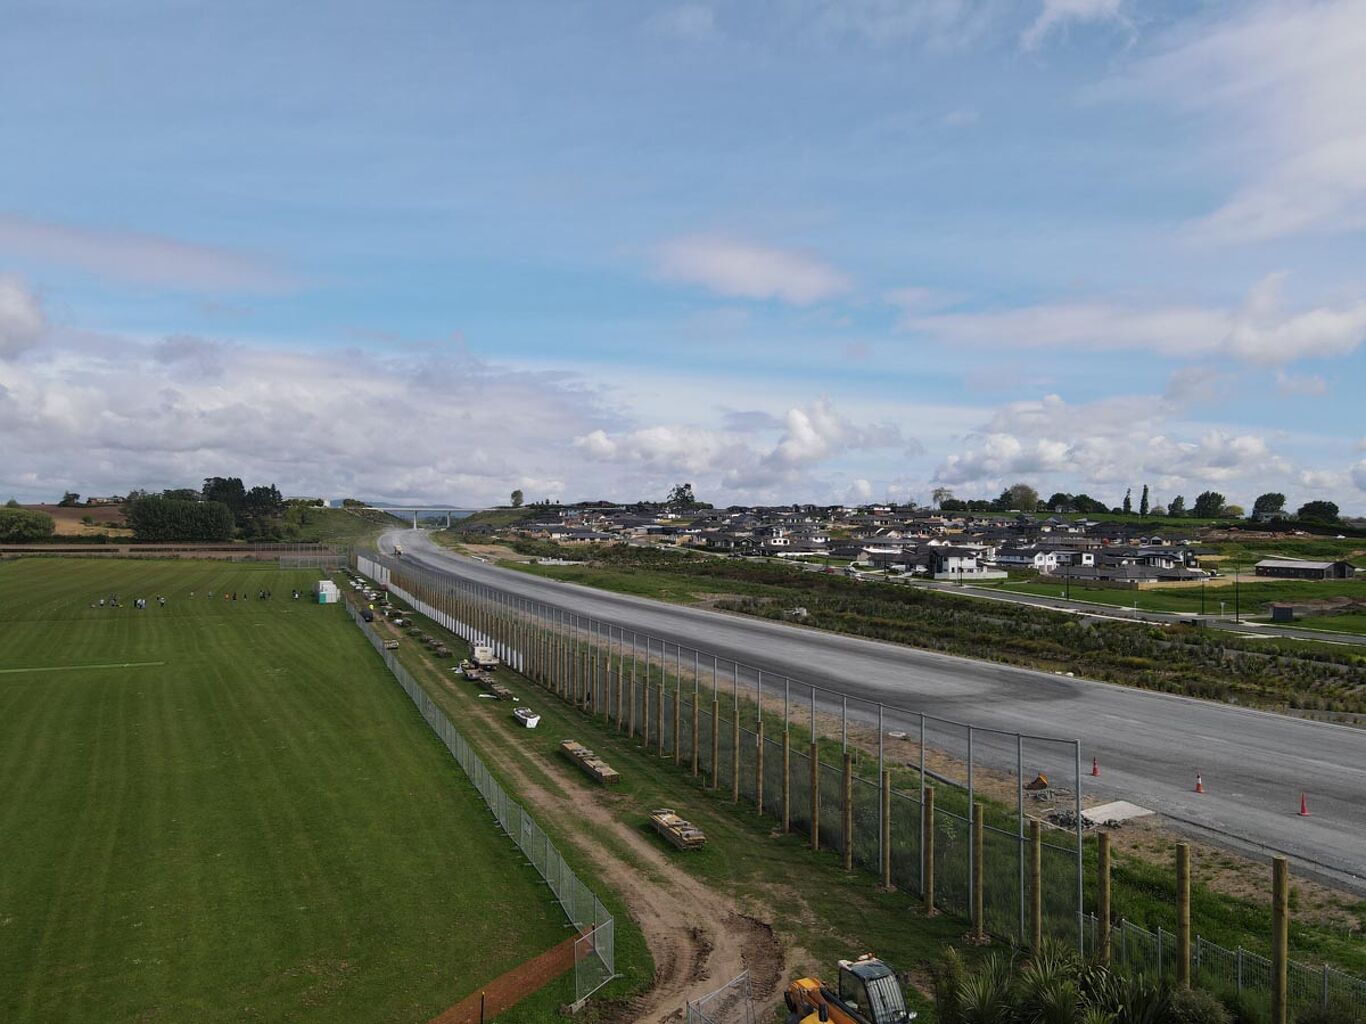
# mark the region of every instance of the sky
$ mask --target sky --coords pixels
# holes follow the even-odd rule
[[[989,496],[1016,482],[1118,502],[1148,484],[1155,504],[1212,489],[1245,506],[1266,490],[1366,513],[1366,2],[1351,0],[1216,3],[1133,0],[821,0],[298,3],[0,1],[0,496],[30,501],[192,485],[213,474],[277,483],[286,494],[483,506],[523,489],[528,500],[661,498],[678,481],[713,503],[855,502]]]

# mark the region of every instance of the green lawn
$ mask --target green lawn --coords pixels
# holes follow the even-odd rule
[[[504,970],[566,937],[566,924],[538,879],[495,828],[485,806],[342,610],[289,599],[290,587],[310,585],[313,575],[242,564],[34,559],[0,564],[0,769],[9,792],[0,809],[0,1019],[7,1021],[421,1021]],[[167,595],[167,608],[133,609],[133,597]],[[117,591],[124,608],[90,608],[90,601]],[[232,603],[220,595],[233,589],[249,597]],[[267,586],[276,595],[269,603],[254,596]]]

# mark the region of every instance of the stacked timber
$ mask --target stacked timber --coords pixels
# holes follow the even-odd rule
[[[604,785],[616,784],[620,782],[620,774],[609,766],[605,761],[583,745],[573,740],[566,740],[561,743],[561,750],[593,779]]]
[[[672,808],[661,808],[652,812],[650,816],[651,823],[658,833],[680,850],[698,849],[705,845],[706,839],[704,832],[679,816]]]

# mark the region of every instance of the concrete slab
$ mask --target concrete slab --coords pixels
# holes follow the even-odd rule
[[[1119,800],[1099,805],[1083,811],[1083,816],[1094,823],[1101,824],[1111,821],[1124,821],[1153,814],[1152,810],[1139,806],[1128,801]]]

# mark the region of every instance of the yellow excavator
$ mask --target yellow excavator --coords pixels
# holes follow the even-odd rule
[[[791,1013],[787,1024],[816,1024],[821,1021],[836,1024],[905,1024],[916,1019],[916,1013],[907,1010],[894,971],[883,962],[870,954],[865,954],[854,960],[838,960],[838,983],[834,990],[816,978],[806,977],[792,981],[785,993],[785,1001]]]

